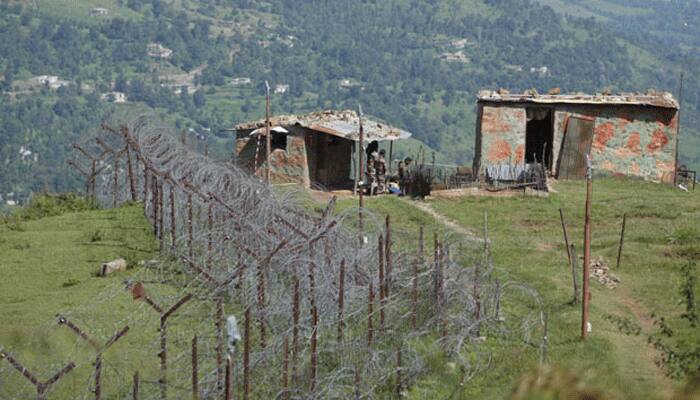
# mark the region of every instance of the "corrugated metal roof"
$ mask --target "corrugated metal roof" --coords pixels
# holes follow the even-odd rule
[[[636,105],[657,107],[675,109],[679,108],[678,102],[674,99],[673,95],[667,92],[649,92],[645,94],[633,93],[621,93],[616,95],[608,94],[598,94],[592,95],[580,93],[572,94],[539,94],[529,91],[523,94],[511,94],[502,90],[496,91],[489,90],[479,91],[478,98],[478,102],[522,103],[547,104],[583,104],[606,105]]]
[[[313,130],[355,141],[359,141],[359,118],[357,113],[352,110],[337,111],[333,110],[328,110],[301,115],[290,115],[274,116],[270,120],[272,126],[290,127],[296,125]],[[363,117],[363,127],[366,141],[382,141],[404,139],[410,138],[412,133]],[[234,128],[238,131],[244,131],[258,129],[265,126],[265,119],[239,124]]]

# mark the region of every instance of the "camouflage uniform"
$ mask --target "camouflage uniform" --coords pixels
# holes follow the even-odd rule
[[[405,160],[400,162],[398,166],[398,175],[400,191],[400,195],[405,195],[409,192],[410,180],[410,168],[412,160],[410,158],[406,158]]]
[[[378,189],[377,190],[378,193],[384,193],[386,189],[386,175],[387,169],[385,159],[381,153],[375,162],[376,174],[376,180]]]
[[[370,195],[373,195],[374,189],[377,185],[376,176],[376,161],[377,153],[373,151],[367,161],[367,170],[366,172],[367,180],[366,184],[368,185]]]

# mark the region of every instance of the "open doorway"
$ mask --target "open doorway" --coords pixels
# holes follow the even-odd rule
[[[542,163],[551,171],[553,142],[553,129],[552,110],[547,108],[527,108],[527,119],[525,147],[525,163]]]

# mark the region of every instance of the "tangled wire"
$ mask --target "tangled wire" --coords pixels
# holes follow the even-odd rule
[[[297,206],[298,191],[272,187],[230,163],[215,161],[186,148],[171,130],[149,117],[140,117],[118,129],[103,127],[111,133],[94,150],[112,154],[98,164],[99,172],[93,177],[96,196],[106,206],[136,200],[142,203],[161,250],[160,258],[143,262],[126,284],[114,281],[91,303],[70,311],[59,310],[65,322],[53,321],[37,329],[37,337],[53,337],[69,321],[106,340],[124,326],[143,327],[143,334],[127,333],[117,353],[106,353],[104,378],[99,376],[83,339],[67,332],[69,353],[56,355],[56,363],[44,364],[46,375],[67,359],[75,360],[84,382],[70,389],[59,384],[47,393],[72,393],[73,398],[90,398],[101,377],[101,390],[125,398],[137,392],[141,399],[190,396],[193,391],[201,398],[370,398],[400,396],[437,367],[427,359],[436,351],[444,355],[443,361],[456,364],[455,391],[492,363],[484,336],[516,337],[526,343],[542,321],[538,295],[523,285],[495,280],[487,230],[481,238],[453,235],[426,237],[423,228],[418,232],[404,232],[391,226],[391,221],[364,209],[335,210],[335,199],[318,213]],[[0,365],[0,397],[22,398],[33,388],[6,364]],[[243,340],[226,349],[225,315],[237,317]],[[183,304],[164,319],[163,314],[180,300]],[[114,303],[124,304],[123,308],[110,309]]]

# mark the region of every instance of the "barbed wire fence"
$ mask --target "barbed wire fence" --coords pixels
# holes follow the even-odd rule
[[[334,198],[319,215],[296,206],[294,190],[276,190],[231,163],[218,162],[188,149],[176,139],[176,134],[153,117],[141,116],[116,128],[103,124],[103,135],[75,145],[90,168],[71,161],[86,177],[86,193],[107,208],[130,202],[141,202],[158,244],[160,255],[156,260],[144,260],[125,283],[114,278],[91,302],[66,310],[56,310],[57,318],[39,327],[23,348],[51,348],[45,342],[55,340],[67,351],[45,353],[42,357],[0,346],[3,354],[21,362],[25,355],[37,375],[49,377],[70,363],[75,366],[50,385],[42,386],[42,398],[118,398],[163,399],[258,398],[305,399],[401,397],[418,380],[437,368],[426,353],[426,346],[438,346],[444,361],[456,364],[460,378],[455,384],[455,391],[494,362],[483,337],[494,334],[536,347],[545,320],[538,294],[520,283],[495,279],[486,220],[483,238],[444,234],[404,231],[393,226],[392,221],[365,209],[351,208],[336,213]],[[3,361],[0,365],[0,398],[29,398],[36,395],[37,385],[16,372],[13,364]],[[231,315],[235,317],[242,335],[227,329]]]

